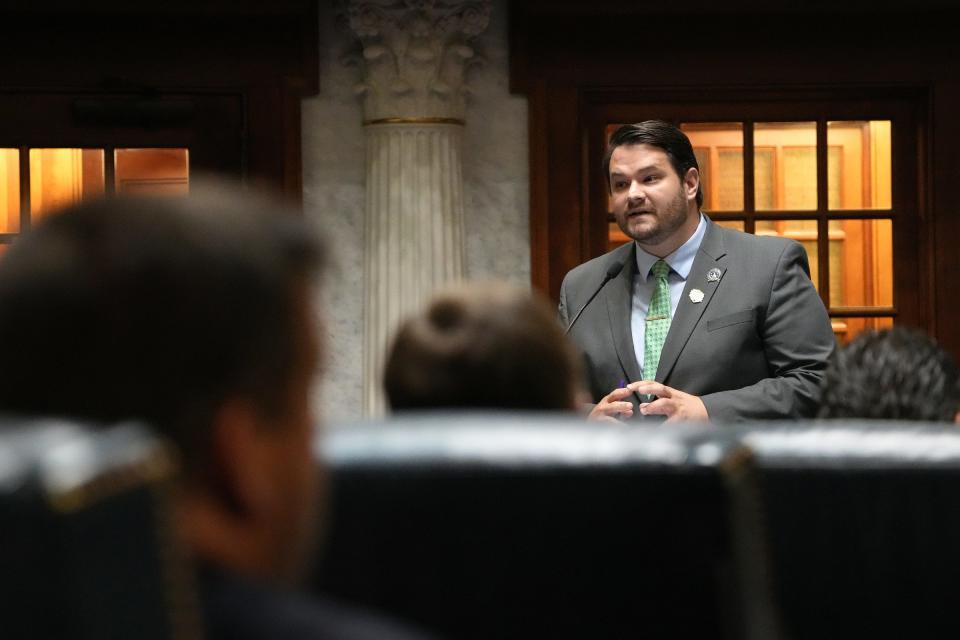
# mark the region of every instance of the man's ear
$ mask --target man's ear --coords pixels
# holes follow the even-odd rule
[[[269,518],[276,489],[271,482],[273,471],[269,465],[271,448],[264,445],[264,435],[258,412],[250,402],[242,399],[226,401],[216,413],[211,425],[207,466],[186,482],[180,502],[180,529],[188,545],[197,556],[216,565],[245,573],[262,574],[268,569],[271,559],[264,556],[263,536],[270,523],[263,522]]]
[[[695,199],[700,185],[700,175],[698,169],[694,167],[690,167],[687,171],[683,181],[683,186],[688,199]]]
[[[264,434],[260,413],[254,405],[246,399],[237,398],[226,401],[217,412],[213,420],[210,444],[211,448],[211,458],[216,466],[213,470],[218,476],[216,480],[223,497],[239,518],[258,518],[269,511],[274,489],[271,482],[270,449],[264,446]]]
[[[960,425],[960,411],[958,411],[955,415],[954,419],[954,423]]]

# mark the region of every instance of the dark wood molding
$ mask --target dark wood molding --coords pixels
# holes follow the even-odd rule
[[[26,104],[40,104],[47,95],[55,103],[87,96],[131,104],[115,110],[113,131],[108,118],[83,128],[78,122],[52,124],[89,140],[111,138],[140,139],[192,137],[191,145],[221,149],[217,154],[206,154],[210,161],[200,168],[234,175],[254,183],[266,183],[298,202],[302,199],[300,100],[319,91],[319,20],[316,0],[280,0],[268,3],[250,1],[181,1],[147,4],[102,0],[95,2],[43,2],[0,9],[5,36],[0,42],[0,73],[5,81],[0,93],[8,97],[23,97],[22,111],[12,114],[26,124],[22,131],[33,143],[46,132],[37,115],[26,110]],[[147,121],[135,132],[136,101],[144,111],[167,109],[175,99],[196,106],[197,113],[166,130]],[[203,111],[219,98],[237,106],[216,114]],[[18,134],[9,123],[0,123],[0,138]],[[18,110],[9,99],[5,110]]]

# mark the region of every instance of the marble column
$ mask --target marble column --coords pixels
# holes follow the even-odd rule
[[[382,374],[388,342],[402,319],[419,309],[438,287],[461,279],[464,271],[463,200],[461,145],[467,90],[465,78],[470,65],[478,60],[472,42],[487,26],[490,13],[490,0],[470,1],[414,0],[349,0],[343,4],[343,20],[359,41],[359,50],[344,60],[359,67],[363,78],[354,91],[363,98],[366,136],[364,383],[364,411],[366,416],[378,416],[383,410]]]

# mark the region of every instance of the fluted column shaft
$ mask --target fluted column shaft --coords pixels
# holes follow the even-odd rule
[[[419,310],[438,287],[461,278],[464,270],[463,205],[461,166],[461,126],[456,124],[386,124],[367,125],[366,255],[365,264],[366,305],[364,352],[365,409],[368,415],[378,415],[383,407],[381,384],[387,346],[397,326],[408,315]]]
[[[353,90],[363,99],[367,145],[364,365],[364,413],[369,416],[381,414],[383,407],[382,377],[387,346],[402,319],[420,309],[438,287],[463,277],[464,259],[461,133],[465,117],[467,68],[479,60],[472,42],[487,26],[491,8],[489,0],[344,0],[343,21],[358,38],[358,48],[344,57],[344,61],[362,68],[363,77]]]

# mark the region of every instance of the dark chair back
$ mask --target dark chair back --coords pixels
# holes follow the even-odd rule
[[[174,467],[168,449],[141,427],[127,424],[103,430],[55,420],[8,420],[0,422],[0,635],[6,640],[23,638],[120,639],[133,638],[154,640],[199,637],[197,609],[189,573],[172,536],[169,506],[169,484]]]
[[[331,468],[333,492],[328,535],[314,586],[325,593],[389,612],[450,638],[744,638],[754,633],[744,627],[742,574],[732,545],[726,467],[734,466],[738,443],[706,429],[642,429],[586,424],[581,421],[526,416],[413,415],[386,423],[333,430],[325,442],[325,457]]]
[[[908,638],[957,637],[960,633],[960,619],[955,612],[960,559],[960,431],[952,426],[870,423],[818,424],[752,430],[742,440],[753,452],[752,481],[740,485],[739,491],[757,492],[763,534],[753,536],[751,549],[764,555],[785,637],[795,640],[822,638]]]

